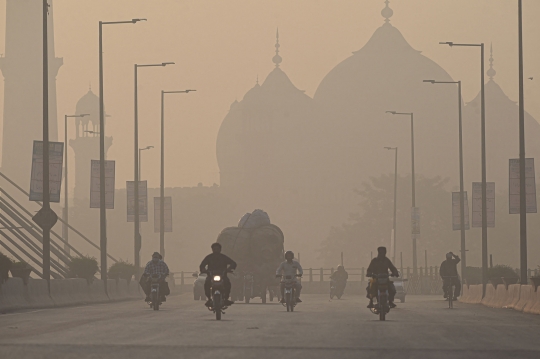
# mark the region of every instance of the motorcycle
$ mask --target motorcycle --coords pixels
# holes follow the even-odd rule
[[[378,290],[376,300],[377,298],[377,302],[371,310],[373,314],[379,315],[379,320],[385,321],[387,312],[388,314],[390,310],[388,299],[389,295],[388,287],[389,285],[389,276],[386,272],[386,274],[377,274],[372,275],[378,286]]]
[[[296,299],[296,282],[297,284],[296,278],[292,278],[292,276],[287,275],[282,281],[284,288],[284,293],[285,303],[282,304],[287,308],[287,312],[293,312],[296,305],[297,304]],[[295,277],[301,277],[298,273]]]
[[[225,273],[214,273],[210,272],[209,275],[211,280],[212,305],[208,309],[214,312],[216,316],[216,320],[221,320],[222,314],[225,314],[225,309],[229,308],[224,303],[225,298],[223,297]]]
[[[162,276],[159,274],[152,274],[149,279],[151,282],[151,286],[150,297],[151,301],[149,303],[150,307],[157,311],[162,303],[161,302],[160,285],[163,280]]]

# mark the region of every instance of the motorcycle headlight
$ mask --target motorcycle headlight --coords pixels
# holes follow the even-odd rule
[[[221,277],[217,275],[215,276],[214,276],[213,280],[216,281],[221,281]]]

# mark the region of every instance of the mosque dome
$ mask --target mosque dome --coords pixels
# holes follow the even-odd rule
[[[276,54],[273,58],[275,68],[269,74],[262,84],[258,83],[245,94],[242,100],[233,103],[219,130],[216,148],[222,187],[251,188],[255,190],[263,188],[279,191],[277,187],[286,187],[299,178],[293,172],[298,170],[302,151],[297,149],[302,143],[302,132],[305,128],[305,122],[313,100],[294,85],[280,66],[282,59],[279,53],[279,36],[276,48]]]
[[[444,69],[412,47],[399,30],[389,22],[393,13],[386,0],[386,8],[381,12],[386,22],[376,30],[368,42],[359,50],[333,68],[323,79],[314,96],[314,103],[318,116],[314,122],[321,137],[316,141],[320,146],[319,151],[327,160],[322,164],[327,169],[326,180],[343,189],[344,193],[350,193],[363,180],[393,171],[393,165],[383,146],[400,147],[400,162],[398,170],[402,176],[410,172],[411,125],[409,117],[386,114],[387,110],[414,114],[415,167],[418,174],[447,177],[458,179],[458,126],[457,85],[431,85],[422,80],[454,81]]]
[[[88,114],[89,116],[82,117],[80,120],[85,127],[88,126],[88,123],[92,122],[96,127],[99,126],[99,97],[92,92],[91,88],[89,88],[88,92],[83,96],[79,99],[76,105],[76,115],[84,114]]]

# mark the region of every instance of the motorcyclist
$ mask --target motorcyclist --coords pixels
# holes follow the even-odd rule
[[[343,293],[348,279],[348,274],[345,270],[343,266],[344,265],[339,265],[338,264],[337,269],[335,272],[331,274],[330,279],[334,281],[335,281],[336,285],[337,292],[339,293]]]
[[[150,302],[151,300],[150,295],[151,285],[150,276],[154,274],[158,274],[162,276],[162,280],[160,283],[160,291],[161,296],[160,300],[165,303],[166,299],[166,295],[170,294],[169,290],[168,285],[164,280],[169,274],[169,269],[166,263],[162,259],[163,257],[157,252],[152,253],[152,260],[147,263],[143,274],[140,281],[140,284],[146,296],[145,301]]]
[[[282,277],[291,276],[291,278],[295,278],[298,273],[300,277],[303,275],[303,270],[301,266],[298,262],[294,260],[294,253],[291,251],[287,251],[285,254],[286,261],[282,262],[276,271],[276,277]],[[301,303],[300,295],[302,287],[298,280],[295,285],[296,301],[297,303]],[[281,299],[280,303],[285,303],[284,293],[285,285],[283,280],[280,285],[281,295]]]
[[[211,248],[213,253],[206,256],[201,263],[199,268],[201,273],[221,273],[223,276],[223,281],[224,289],[223,294],[225,307],[234,304],[234,302],[229,300],[231,288],[231,283],[226,273],[237,268],[237,263],[227,256],[221,253],[222,247],[220,243],[212,243]],[[210,307],[212,306],[211,281],[211,276],[207,275],[204,286],[205,294],[208,299],[204,306]]]
[[[457,297],[459,297],[461,289],[461,283],[459,278],[457,269],[457,265],[460,261],[459,257],[451,252],[446,254],[446,260],[441,263],[440,270],[440,275],[443,280],[443,288],[444,298],[448,298],[448,290],[451,285],[455,285],[455,289],[453,295],[453,300],[457,300]],[[444,278],[446,277],[452,277],[450,278]],[[452,295],[452,293],[449,294]]]
[[[367,276],[371,277],[371,276],[379,274],[387,274],[389,270],[392,276],[399,277],[399,273],[396,267],[392,263],[389,258],[386,257],[386,247],[377,247],[378,256],[372,259],[370,264],[367,270]],[[367,296],[370,300],[370,301],[367,307],[369,308],[373,308],[373,298],[377,296],[377,292],[378,288],[375,280],[371,279],[370,283],[367,288],[368,295]],[[389,297],[388,299],[390,308],[395,308],[394,298],[396,293],[396,289],[392,281],[388,281],[388,293]]]

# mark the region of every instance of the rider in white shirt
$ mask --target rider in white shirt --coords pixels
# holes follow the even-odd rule
[[[285,254],[286,261],[282,262],[276,271],[276,276],[280,278],[283,274],[283,277],[289,276],[294,279],[298,273],[301,277],[303,274],[303,270],[299,262],[294,260],[294,253],[291,251],[287,251]],[[296,282],[295,287],[296,299],[297,303],[303,302],[299,299],[302,287],[300,283]],[[281,303],[285,303],[284,294],[284,284],[282,280],[280,287],[281,291]]]

